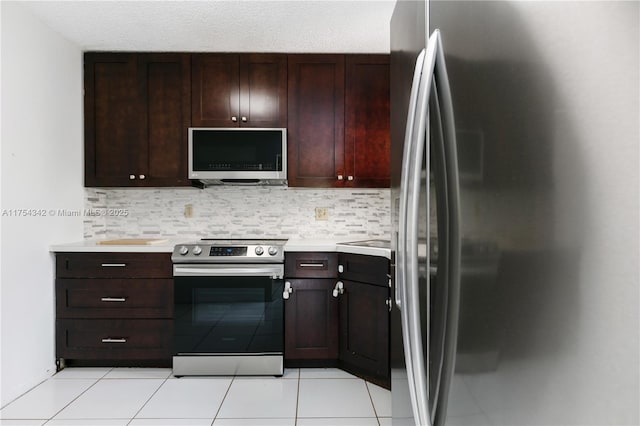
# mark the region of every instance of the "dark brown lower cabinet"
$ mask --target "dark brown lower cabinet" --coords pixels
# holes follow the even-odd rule
[[[339,361],[342,368],[386,388],[390,388],[389,365],[389,311],[386,303],[390,289],[386,287],[351,281],[343,280],[344,292],[339,298],[339,331],[340,335],[339,344]]]
[[[285,286],[290,286],[291,290],[285,303],[285,365],[289,367],[320,367],[337,366],[349,372],[386,388],[390,388],[389,345],[389,325],[390,317],[387,303],[389,296],[389,260],[383,257],[337,253],[300,253],[286,253],[285,266]],[[338,291],[340,282],[342,286],[342,292]]]
[[[91,360],[95,361],[128,360],[166,360],[171,356],[172,332],[172,319],[58,319],[57,324],[57,347],[58,357],[70,360]]]
[[[56,355],[60,369],[67,365],[149,366],[170,366],[173,348],[173,281],[170,253],[56,253]]]
[[[331,295],[336,283],[336,279],[305,279],[287,279],[286,283],[290,283],[292,290],[289,299],[285,301],[285,358],[287,366],[331,366],[337,364],[338,354],[338,300]]]

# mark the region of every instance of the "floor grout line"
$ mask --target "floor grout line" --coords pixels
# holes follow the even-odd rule
[[[85,379],[88,380],[95,380],[95,382],[88,387],[63,407],[59,410],[42,425],[44,426],[52,420],[59,414],[73,403],[83,395],[95,386],[101,379],[102,378],[97,378],[99,379]],[[53,380],[51,377],[49,380]],[[60,379],[55,379],[58,380],[62,380]],[[106,375],[108,372],[104,374]]]
[[[373,397],[371,393],[371,390],[368,382],[365,379],[365,386],[371,402],[374,412],[375,417],[378,424],[378,426],[380,426],[380,421],[378,413]]]
[[[237,376],[231,376],[231,380],[227,389],[212,420],[211,425],[212,426],[215,422],[219,415],[223,405]]]
[[[301,370],[299,367],[298,370],[297,390],[296,399],[296,406],[295,413],[294,426],[298,426],[298,415],[300,396],[301,375]]]
[[[167,376],[162,383],[158,387],[142,405],[135,413],[127,424],[127,426],[131,424],[136,417],[149,402],[157,393],[164,384],[169,380],[169,376]]]

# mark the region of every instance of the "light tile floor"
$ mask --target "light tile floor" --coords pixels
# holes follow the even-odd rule
[[[391,397],[389,391],[337,369],[287,369],[283,378],[267,377],[183,377],[179,379],[172,376],[170,369],[136,368],[67,368],[4,407],[0,411],[0,425],[43,426],[302,426],[391,426]]]

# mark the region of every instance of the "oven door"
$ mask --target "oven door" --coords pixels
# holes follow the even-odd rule
[[[282,264],[246,265],[191,264],[174,266],[174,375],[205,374],[282,374],[284,329],[283,310],[283,280],[284,268]]]

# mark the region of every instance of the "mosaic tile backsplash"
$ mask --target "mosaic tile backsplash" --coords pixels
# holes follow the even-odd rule
[[[222,186],[203,189],[189,188],[123,189],[85,189],[85,208],[106,213],[96,216],[84,216],[84,238],[160,237],[184,239],[205,237],[216,238],[285,238],[342,239],[390,238],[390,189],[321,189],[274,187],[245,187]],[[328,208],[328,220],[315,220],[315,207]]]

